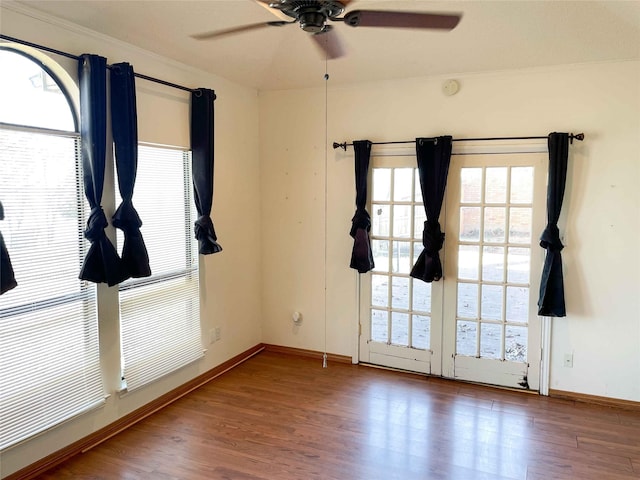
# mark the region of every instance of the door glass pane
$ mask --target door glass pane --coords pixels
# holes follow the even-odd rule
[[[509,222],[509,243],[518,243],[531,244],[531,208],[525,208],[513,207],[510,209]]]
[[[520,322],[525,323],[528,321],[529,293],[529,288],[508,286],[507,288],[506,309],[506,320],[512,322]]]
[[[409,315],[405,313],[396,312],[392,312],[392,334],[391,343],[395,345],[408,346],[408,332],[409,326],[408,319]]]
[[[533,167],[513,167],[511,170],[511,197],[510,199],[511,203],[531,203],[533,200],[533,175],[534,171]]]
[[[503,300],[503,287],[499,285],[482,285],[481,312],[481,316],[483,319],[498,320],[502,320]]]
[[[475,322],[465,321],[457,321],[456,342],[456,354],[462,355],[475,356],[477,352],[477,325]]]
[[[518,326],[506,325],[505,342],[505,356],[506,360],[520,362],[526,362],[527,358],[528,329],[524,326]]]
[[[414,242],[413,245],[413,251],[412,266],[415,265],[420,255],[424,249],[422,243]]]
[[[492,243],[503,243],[505,240],[505,225],[506,215],[505,208],[501,207],[485,207],[484,228],[484,241]]]
[[[474,280],[478,280],[479,254],[479,247],[474,245],[459,245],[458,262],[458,279]]]
[[[480,241],[480,214],[481,210],[480,207],[460,207],[460,233],[459,238],[463,241]]]
[[[371,277],[372,293],[372,305],[376,306],[385,307],[389,306],[388,291],[388,276],[384,275],[376,275],[374,273]]]
[[[504,247],[492,246],[483,246],[482,263],[482,277],[483,281],[500,282],[504,281]]]
[[[411,191],[413,170],[412,168],[396,168],[394,171],[394,201],[410,202],[412,198],[412,189]]]
[[[502,329],[501,325],[495,324],[481,323],[481,334],[480,343],[481,349],[480,353],[481,357],[493,359],[500,359],[502,355],[501,349],[502,341]]]
[[[409,288],[409,278],[392,276],[392,308],[397,309],[409,310],[409,300],[408,296]]]
[[[375,168],[373,171],[373,177],[372,200],[374,201],[390,201],[391,172],[391,169],[385,168]]]
[[[481,191],[482,169],[480,168],[461,168],[461,203],[481,203]]]
[[[511,283],[528,283],[530,280],[530,248],[510,247],[508,250],[508,260],[507,281]]]
[[[371,309],[371,340],[384,343],[388,343],[388,312],[381,310]]]
[[[430,349],[430,316],[412,315],[412,347],[420,349]]]
[[[430,313],[431,311],[431,284],[416,279],[412,279],[413,289],[413,311],[417,311],[421,312]]]
[[[507,167],[498,167],[496,168],[486,168],[485,191],[485,203],[506,203],[507,181]]]
[[[372,239],[371,242],[373,255],[375,264],[374,271],[388,271],[389,265],[388,261],[389,249],[389,241],[385,240],[378,240]]]
[[[411,229],[412,214],[410,205],[394,205],[393,210],[393,228],[392,237],[408,238],[410,237]]]
[[[390,234],[389,225],[390,221],[389,206],[387,205],[374,204],[372,208],[372,236],[389,236]]]
[[[426,216],[424,208],[421,206],[416,206],[414,209],[414,234],[412,238],[422,240],[424,225],[425,220],[426,222]]]
[[[410,242],[396,242],[392,242],[393,246],[392,269],[392,273],[402,273],[409,274],[412,267],[410,260]]]
[[[458,295],[457,316],[467,318],[478,318],[478,285],[471,283],[458,283]]]

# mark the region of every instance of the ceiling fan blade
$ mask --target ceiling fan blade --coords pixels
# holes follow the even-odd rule
[[[269,7],[273,0],[254,0],[257,4],[264,8],[272,14],[281,20],[289,22],[292,19],[280,10]]]
[[[346,13],[342,20],[348,25],[355,27],[361,26],[376,27],[408,28],[425,29],[436,29],[451,30],[458,24],[462,16],[461,14],[439,14],[416,12],[383,11],[367,10],[356,10]]]
[[[323,58],[332,59],[340,58],[345,55],[345,51],[338,35],[332,29],[327,32],[310,35],[323,54]]]
[[[296,23],[294,22],[275,21],[271,22],[265,22],[252,24],[220,30],[191,35],[192,38],[199,40],[206,40],[214,38],[218,38],[233,34],[256,30],[266,27],[273,26],[282,26],[291,23]]]

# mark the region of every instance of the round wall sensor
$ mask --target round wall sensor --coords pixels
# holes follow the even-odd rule
[[[444,82],[442,88],[444,94],[448,96],[451,96],[456,94],[459,90],[459,83],[458,81],[453,79],[449,79]]]

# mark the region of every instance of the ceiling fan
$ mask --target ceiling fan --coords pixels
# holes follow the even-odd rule
[[[353,0],[254,0],[266,8],[282,20],[244,25],[227,29],[197,34],[191,37],[200,40],[207,40],[272,26],[277,27],[298,23],[301,29],[308,32],[326,57],[330,59],[341,57],[345,54],[337,36],[333,31],[333,26],[327,22],[341,22],[353,27],[377,27],[452,30],[461,20],[461,14],[453,14],[383,10],[355,10],[345,13],[346,8]]]

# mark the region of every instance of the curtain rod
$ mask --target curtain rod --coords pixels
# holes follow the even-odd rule
[[[453,142],[462,141],[475,141],[510,140],[519,140],[542,139],[547,139],[547,136],[523,136],[519,137],[492,137],[468,138],[452,139]],[[399,141],[377,142],[370,142],[374,145],[401,144],[410,144],[415,143],[415,140],[410,140],[408,141]],[[346,151],[347,146],[353,146],[353,143],[342,142],[344,143],[333,142],[333,149],[341,148]],[[571,133],[569,137],[571,145],[574,139],[580,141],[584,141],[584,133],[575,134]]]
[[[0,39],[6,40],[41,50],[63,56],[72,59],[77,60],[81,59],[78,56],[62,51],[9,36],[0,34]],[[149,76],[134,72],[134,76],[145,80],[193,93],[199,92],[199,89],[194,89],[184,86]],[[107,68],[111,69],[112,65],[107,65]]]

